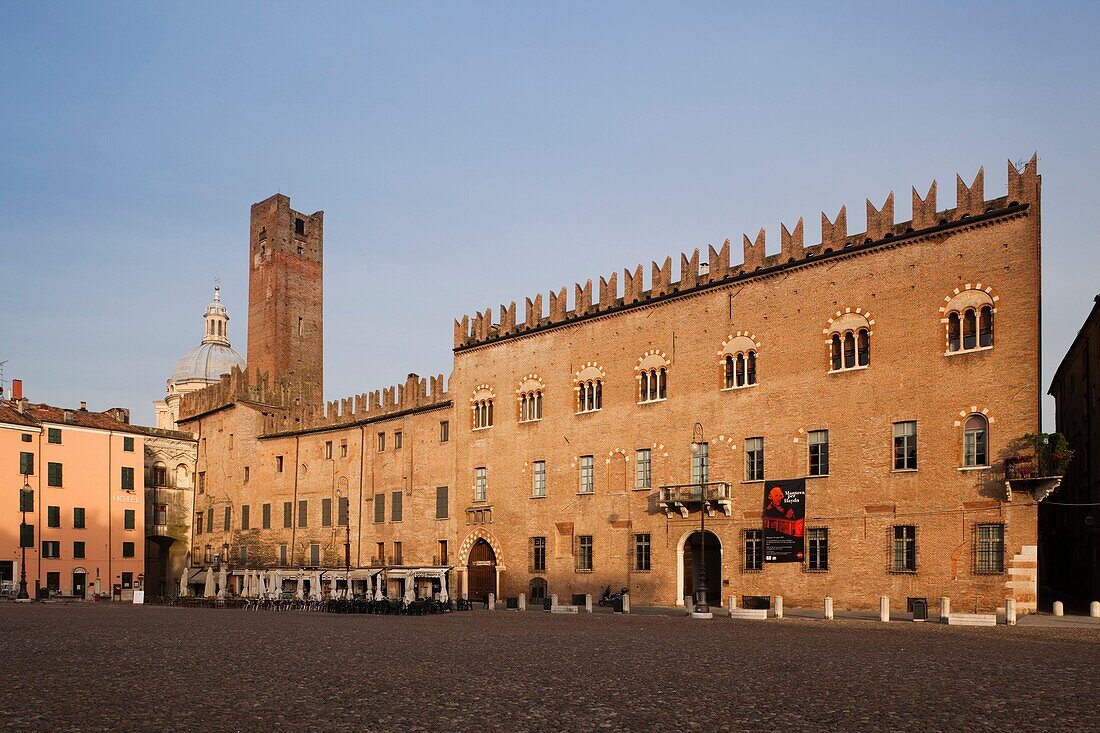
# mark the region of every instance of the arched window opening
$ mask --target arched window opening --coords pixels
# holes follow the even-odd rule
[[[640,401],[647,401],[649,392],[649,372],[643,371],[641,374]]]
[[[593,409],[597,410],[602,409],[602,380],[596,380],[594,387],[594,405]]]
[[[658,391],[658,399],[663,400],[667,398],[667,371],[663,366],[658,373],[658,382],[659,386]]]
[[[535,394],[535,418],[533,419],[540,420],[542,417],[542,392],[538,390]]]
[[[979,346],[983,348],[993,347],[993,309],[989,306],[985,306],[981,309],[979,321]]]
[[[870,358],[870,352],[869,331],[866,329],[861,329],[858,334],[858,362],[859,366],[869,366]]]
[[[831,368],[835,371],[842,369],[842,357],[841,336],[838,334],[833,334],[831,341]]]
[[[977,339],[976,335],[977,327],[977,319],[974,309],[968,309],[963,316],[963,349],[966,350],[974,349],[977,344]]]
[[[961,326],[959,314],[953,311],[948,318],[948,348],[950,352],[958,352],[961,346]]]
[[[963,466],[968,467],[988,466],[988,420],[982,415],[974,414],[967,418],[964,426],[963,447]]]
[[[853,332],[847,332],[844,336],[844,368],[849,369],[855,367],[856,363],[855,344],[855,338]]]
[[[746,378],[747,385],[755,385],[757,381],[756,378],[756,351],[749,351],[747,357],[747,380]]]
[[[520,400],[520,422],[528,422],[540,420],[542,416],[542,394],[540,389],[535,391],[523,393]]]
[[[725,368],[725,373],[724,385],[727,389],[735,387],[735,366],[734,357],[730,355],[727,355],[724,360]]]
[[[997,298],[989,288],[968,287],[964,290],[956,290],[942,310],[946,327],[946,354],[992,348],[994,340],[994,324],[995,306]]]
[[[578,396],[578,413],[589,412],[602,409],[602,380],[596,379],[583,382],[579,385]],[[539,402],[537,408],[539,416],[541,417],[541,392],[539,395]]]

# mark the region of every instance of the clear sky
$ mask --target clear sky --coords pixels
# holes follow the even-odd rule
[[[820,213],[848,205],[850,232],[862,231],[865,196],[879,203],[895,190],[898,221],[909,218],[910,188],[939,180],[940,208],[953,206],[955,172],[969,180],[984,163],[988,198],[1006,191],[1006,162],[1039,153],[1043,187],[1043,390],[1100,290],[1100,243],[1097,239],[1100,95],[1100,4],[930,3],[738,8],[736,4],[648,3],[22,3],[0,2],[5,31],[0,51],[0,240],[0,352],[5,378],[23,377],[29,398],[63,405],[128,406],[147,424],[175,361],[201,340],[202,314],[215,276],[222,278],[234,346],[245,352],[248,206],[280,191],[301,211],[325,210],[325,393],[331,399],[450,369],[453,317],[529,296],[731,238],[738,253],[741,234],[767,227],[769,252],[779,249],[779,224],[806,216],[806,243],[818,242]]]

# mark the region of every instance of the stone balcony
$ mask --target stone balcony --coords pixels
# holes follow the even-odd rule
[[[705,510],[709,516],[713,516],[717,510],[729,517],[732,512],[732,498],[731,485],[727,482],[705,482],[707,483],[660,486],[658,490],[657,504],[665,511],[667,517],[677,512],[682,518],[687,518],[690,512],[696,510]]]

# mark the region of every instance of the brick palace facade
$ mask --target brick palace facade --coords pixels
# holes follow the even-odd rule
[[[1036,608],[1037,497],[1007,488],[1003,463],[1023,436],[1040,426],[1040,180],[1034,158],[1021,170],[1009,164],[1007,196],[986,200],[982,171],[969,186],[958,178],[956,208],[937,210],[935,182],[923,197],[913,190],[913,220],[895,223],[893,194],[878,208],[868,202],[866,232],[849,234],[844,210],[822,220],[822,243],[805,246],[803,222],[782,231],[779,252],[767,254],[763,229],[736,260],[729,244],[682,256],[675,280],[672,259],[585,284],[528,300],[521,320],[515,303],[456,321],[453,372],[327,403],[322,402],[322,215],[296,213],[285,196],[277,195],[252,207],[247,370],[235,369],[219,383],[182,397],[179,425],[199,440],[191,565],[196,578],[214,561],[227,560],[232,573],[270,568],[326,570],[325,577],[363,581],[380,573],[389,594],[431,589],[415,569],[445,569],[452,596],[569,595],[628,585],[636,604],[681,604],[703,562],[712,600],[782,594],[789,605],[816,605],[829,594],[840,608],[870,608],[881,594],[903,608],[908,598],[950,596],[958,608],[989,610],[1014,597],[1022,613]],[[801,562],[771,563],[762,556],[761,509],[767,480],[806,478],[805,555]]]

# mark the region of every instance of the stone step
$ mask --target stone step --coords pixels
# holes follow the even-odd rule
[[[948,625],[988,626],[997,626],[997,614],[963,613],[952,613],[947,620]]]
[[[767,620],[768,616],[768,609],[754,609],[734,608],[729,610],[729,614],[731,618],[738,619]]]

